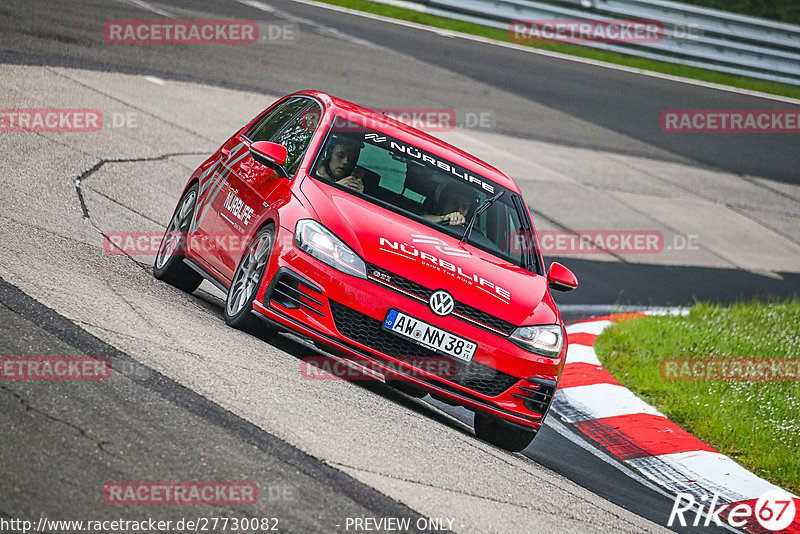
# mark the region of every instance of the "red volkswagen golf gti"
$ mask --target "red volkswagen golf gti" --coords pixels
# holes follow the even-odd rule
[[[520,451],[531,442],[549,409],[566,358],[567,344],[563,323],[549,289],[568,290],[578,286],[573,273],[554,262],[546,275],[529,212],[517,185],[501,171],[444,142],[390,118],[320,92],[304,91],[282,98],[231,137],[191,175],[169,224],[154,265],[155,277],[186,291],[194,291],[205,278],[227,293],[223,316],[229,325],[263,335],[286,330],[306,337],[335,355],[378,372],[389,383],[410,394],[433,397],[474,411],[476,436],[508,450]]]

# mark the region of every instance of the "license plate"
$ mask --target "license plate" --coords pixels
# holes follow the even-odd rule
[[[390,309],[383,324],[384,328],[399,336],[444,355],[449,356],[467,362],[471,361],[477,348],[477,344],[410,316],[396,310]]]

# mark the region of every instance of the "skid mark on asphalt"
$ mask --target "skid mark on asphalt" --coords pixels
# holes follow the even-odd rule
[[[649,170],[631,163],[623,163],[628,167],[642,173],[655,180],[676,187],[711,203],[725,207],[775,233],[795,243],[800,244],[798,240],[785,232],[747,213],[746,209],[752,209],[752,207],[740,204],[716,200],[702,191],[684,184],[667,180],[655,173],[649,172]],[[753,178],[741,174],[736,177],[756,187],[777,195],[799,205],[800,203],[797,199],[785,192]],[[795,212],[770,209],[762,205],[759,210],[768,213],[795,216]],[[719,258],[726,259],[716,254]],[[616,161],[613,157],[609,159]]]
[[[101,452],[106,452],[104,446],[109,442],[103,441],[98,441],[87,434],[86,430],[66,420],[46,412],[43,410],[32,405],[30,401],[17,392],[11,390],[0,383],[0,389],[13,397],[26,412],[32,412],[52,421],[52,422],[66,426],[76,431],[78,436],[94,443]]]
[[[558,420],[555,410],[555,405],[551,409],[552,415],[546,418],[545,425],[594,456],[599,460],[609,464],[645,486],[671,499],[673,498],[663,490],[638,474],[606,453],[593,446],[581,436],[579,437]],[[506,454],[492,447],[487,446],[486,453],[491,454],[497,459],[513,466],[512,461],[519,458],[514,454]],[[464,423],[463,417],[446,411],[452,408],[434,400],[429,404],[444,413]],[[539,481],[545,482],[552,487],[560,489],[557,478],[547,481],[539,474],[530,472],[531,476],[536,476]],[[542,465],[525,450],[520,453],[527,461]],[[625,518],[607,510],[619,520],[630,524]],[[634,531],[639,530],[632,524]],[[556,476],[562,476],[556,471]],[[585,499],[580,498],[585,502],[589,502]],[[527,466],[523,464],[523,469]]]
[[[208,154],[204,151],[196,151],[194,152],[181,152],[169,153],[151,157],[129,158],[107,159],[102,159],[92,167],[84,172],[76,179],[75,184],[76,190],[80,201],[83,214],[85,219],[91,219],[81,191],[82,182],[98,171],[106,164],[121,163],[135,163],[166,160],[173,157],[186,156],[203,156]]]
[[[159,225],[163,225],[162,221],[156,220],[126,205],[104,193],[94,188],[85,185],[82,189],[90,191],[106,199],[120,207],[146,220]]]
[[[555,507],[545,510],[499,498],[469,492],[418,480],[414,480],[404,477],[389,474],[337,462],[328,461],[327,463],[332,466],[370,474],[403,482],[426,487],[450,493],[469,496],[474,498],[512,506],[527,510],[538,510],[550,513],[557,513]],[[573,520],[578,518],[571,517]]]
[[[143,313],[141,309],[136,306],[116,289],[113,284],[105,280],[104,281],[106,287],[122,302],[130,309],[132,313],[138,317],[142,322],[145,325],[149,328],[148,332],[155,332],[156,333],[165,340],[172,339],[168,331],[162,327],[160,323],[151,319]]]
[[[39,226],[26,221],[0,215],[0,220],[6,220],[27,228],[30,229],[39,231],[50,236],[74,243],[87,244],[82,241],[72,236],[66,236],[54,231],[51,229]],[[14,250],[0,243],[0,248],[5,250],[14,252]]]
[[[123,255],[127,256],[136,265],[149,272],[150,266],[137,260],[130,254],[115,244],[107,235],[104,230],[97,225],[91,218],[89,210],[82,191],[83,185],[83,181],[90,177],[105,165],[111,163],[135,163],[167,160],[173,157],[182,156],[203,156],[207,152],[177,152],[152,157],[109,159],[103,159],[87,170],[82,173],[79,177],[75,179],[75,187],[84,219],[97,231],[110,246],[117,250]],[[118,205],[152,222],[160,223],[140,214],[131,208],[113,199],[112,199],[92,188],[86,188],[107,198]]]
[[[90,322],[75,320],[75,324],[80,327],[89,332],[109,334],[117,338],[141,342],[147,344],[149,348],[156,350],[162,350],[163,352],[187,357],[196,361],[202,363],[208,360],[208,356],[188,349],[184,347],[178,347],[173,344],[161,344],[151,340],[110,329]],[[118,366],[113,369],[127,376],[137,371],[137,367],[129,366],[123,369]],[[282,400],[272,397],[276,404],[287,405],[300,403],[297,401],[292,401]],[[218,377],[217,380],[223,381],[225,377]]]

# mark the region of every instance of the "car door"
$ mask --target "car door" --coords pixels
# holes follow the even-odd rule
[[[241,256],[247,240],[264,211],[278,201],[279,197],[289,195],[288,182],[272,169],[256,162],[249,153],[249,144],[258,141],[268,141],[280,144],[287,148],[287,159],[284,166],[292,179],[308,147],[322,112],[320,104],[314,99],[307,97],[292,97],[278,107],[263,120],[236,138],[245,144],[243,157],[232,162],[230,176],[223,188],[223,199],[219,211],[216,231],[222,235],[230,236],[227,240],[231,245],[218,248],[219,270],[226,278],[231,279]]]
[[[190,230],[192,251],[208,264],[218,271],[220,267],[218,249],[224,246],[225,236],[219,234],[218,226],[219,213],[224,203],[225,195],[223,191],[231,175],[233,166],[247,153],[247,146],[234,136],[225,143],[217,152],[217,159],[204,171],[199,180],[198,198],[192,223]]]

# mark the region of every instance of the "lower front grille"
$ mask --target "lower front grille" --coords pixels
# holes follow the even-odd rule
[[[525,385],[518,385],[517,388],[521,393],[516,391],[511,393],[513,396],[524,400],[523,404],[529,410],[537,414],[545,415],[553,398],[557,386],[556,381],[532,377],[526,380],[531,384]]]
[[[353,309],[333,301],[329,301],[335,325],[341,334],[380,353],[403,362],[412,367],[423,370],[479,393],[491,397],[499,396],[521,379],[475,361],[465,363],[440,355],[431,350],[403,339],[383,329],[381,321],[372,318]],[[425,380],[424,375],[414,375],[421,380]]]
[[[287,269],[283,268],[277,272],[270,286],[270,290],[265,295],[265,305],[268,305],[268,301],[275,302],[286,308],[293,309],[300,309],[324,316],[323,307],[323,302],[312,296],[309,291],[316,293],[321,294],[321,290],[297,274]]]

